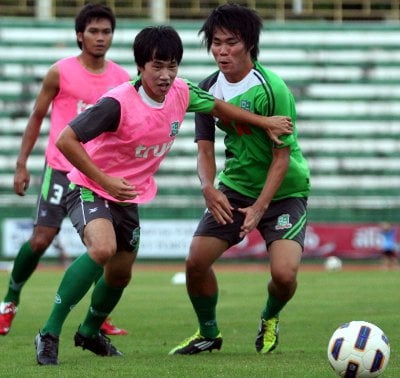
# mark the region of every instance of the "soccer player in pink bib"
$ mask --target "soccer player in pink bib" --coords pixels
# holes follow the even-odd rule
[[[56,146],[55,142],[60,132],[70,120],[95,103],[103,93],[130,79],[127,71],[110,60],[106,60],[105,56],[111,45],[116,22],[115,17],[110,8],[101,5],[87,4],[78,14],[75,21],[77,43],[82,52],[77,56],[62,59],[52,65],[45,77],[23,136],[14,178],[14,191],[22,197],[30,184],[30,173],[27,167],[27,162],[39,135],[43,120],[51,105],[51,117],[48,143],[45,154],[45,164],[32,236],[21,247],[15,260],[6,295],[0,305],[0,335],[7,335],[19,304],[22,288],[35,270],[41,257],[59,232],[63,219],[67,216],[66,197],[69,181],[66,175],[73,167]],[[101,328],[108,334],[126,334],[126,331],[113,326],[107,319]]]
[[[177,77],[178,68],[183,54],[182,42],[177,32],[170,26],[145,27],[136,37],[133,46],[134,57],[139,74],[135,80],[127,82],[108,92],[92,107],[79,115],[67,125],[58,138],[56,144],[74,167],[68,175],[71,182],[67,198],[68,213],[87,250],[67,269],[59,287],[51,314],[35,339],[37,362],[42,365],[58,365],[58,344],[62,326],[71,308],[81,300],[92,284],[94,278],[104,270],[94,289],[86,317],[79,327],[74,337],[75,345],[101,356],[122,356],[121,352],[100,332],[100,326],[119,301],[125,288],[131,279],[132,267],[138,251],[140,231],[138,205],[153,200],[157,191],[154,175],[171,148],[183,122],[186,112],[203,112],[233,122],[248,122],[268,130],[270,137],[279,143],[278,135],[293,131],[290,117],[263,117],[217,99],[188,81]]]

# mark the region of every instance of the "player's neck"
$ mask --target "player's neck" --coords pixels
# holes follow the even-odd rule
[[[252,61],[248,59],[248,62],[243,64],[237,65],[234,69],[226,70],[222,71],[227,81],[231,83],[237,83],[241,81],[250,73],[254,66]]]
[[[81,65],[90,72],[99,74],[104,72],[106,68],[107,64],[106,60],[104,56],[98,57],[92,56],[83,53],[78,56],[78,59]]]

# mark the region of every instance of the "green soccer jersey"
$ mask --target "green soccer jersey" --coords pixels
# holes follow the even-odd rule
[[[188,86],[189,90],[189,102],[187,112],[197,112],[210,113],[214,106],[215,101],[213,96],[207,92],[201,89],[188,80],[184,80]]]
[[[251,72],[241,81],[237,83],[229,83],[219,71],[213,74],[202,82],[199,86],[215,96],[257,114],[270,116],[275,115],[287,116],[291,117],[294,127],[293,134],[280,137],[283,145],[275,146],[265,131],[249,124],[229,123],[220,118],[215,124],[226,133],[224,141],[226,149],[225,153],[226,157],[224,170],[218,175],[220,182],[242,194],[256,199],[262,191],[272,159],[272,149],[285,147],[289,146],[291,151],[289,166],[282,184],[274,196],[274,200],[292,197],[308,197],[310,189],[309,170],[307,162],[303,156],[297,140],[296,117],[295,105],[293,96],[282,79],[271,71],[263,68],[257,61]],[[210,127],[210,123],[215,121],[207,115],[196,114],[196,140],[214,140],[215,131]]]

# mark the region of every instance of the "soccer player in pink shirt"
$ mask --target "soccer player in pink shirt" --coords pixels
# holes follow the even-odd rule
[[[38,138],[43,121],[51,105],[51,113],[49,137],[45,155],[45,164],[41,189],[38,200],[33,232],[29,240],[22,245],[15,260],[6,295],[0,305],[0,335],[7,335],[9,331],[20,301],[21,290],[36,268],[40,259],[59,232],[63,220],[67,215],[66,198],[69,182],[67,174],[73,166],[56,147],[55,142],[60,132],[70,120],[95,103],[103,93],[130,79],[127,71],[110,60],[106,60],[105,56],[111,45],[116,22],[115,17],[110,8],[101,5],[87,4],[78,14],[75,21],[77,43],[81,51],[80,55],[59,60],[49,70],[45,76],[23,136],[14,178],[14,192],[22,197],[28,188],[30,181],[30,173],[27,167],[28,159]],[[113,326],[107,319],[101,329],[110,334],[126,334],[126,331]]]
[[[93,279],[105,270],[94,289],[86,317],[79,327],[74,337],[75,345],[101,356],[122,356],[121,352],[100,332],[100,325],[117,304],[131,278],[132,267],[138,251],[140,231],[138,205],[152,200],[158,190],[153,176],[171,148],[183,122],[186,112],[204,112],[231,122],[247,122],[265,129],[276,143],[280,143],[278,136],[292,131],[292,123],[289,117],[263,117],[217,99],[188,81],[176,77],[183,53],[182,41],[176,31],[170,26],[145,27],[136,37],[133,46],[134,55],[139,74],[135,80],[123,84],[103,95],[96,105],[77,116],[60,134],[56,144],[74,167],[68,176],[71,182],[67,198],[68,213],[87,250],[67,269],[59,287],[51,314],[35,339],[37,363],[41,365],[57,365],[59,337],[64,322],[71,308],[80,301],[92,285]]]

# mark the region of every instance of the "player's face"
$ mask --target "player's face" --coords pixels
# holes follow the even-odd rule
[[[177,75],[178,69],[178,63],[174,60],[168,61],[153,59],[153,61],[147,62],[143,68],[139,67],[139,71],[141,75],[142,84],[147,95],[154,100],[158,102],[163,102],[167,93],[170,89]]]
[[[243,79],[249,72],[253,66],[253,64],[250,53],[246,48],[244,43],[240,37],[231,32],[226,29],[217,28],[214,33],[211,45],[211,51],[218,66],[229,82],[237,82]]]
[[[87,24],[85,29],[83,33],[77,33],[77,38],[82,44],[82,50],[86,53],[95,57],[104,57],[111,45],[113,35],[111,22],[107,19],[94,19],[89,23]]]

